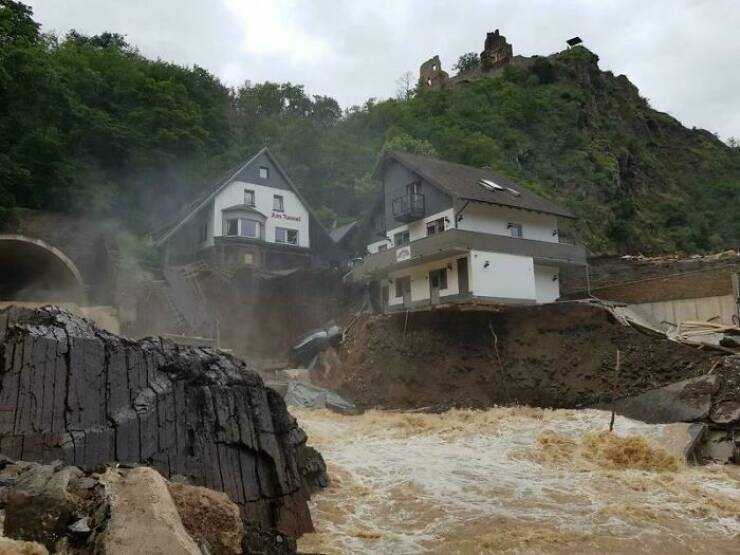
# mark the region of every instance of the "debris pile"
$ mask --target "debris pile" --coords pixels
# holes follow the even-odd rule
[[[689,344],[709,346],[723,350],[740,353],[740,327],[735,325],[728,325],[702,321],[688,321],[681,322],[673,333],[669,332],[668,336],[682,342]]]
[[[310,492],[326,483],[325,466],[319,453],[306,446],[307,437],[287,411],[284,401],[242,362],[226,354],[206,348],[183,347],[155,338],[133,341],[95,328],[90,322],[51,307],[35,310],[10,309],[0,312],[0,350],[2,365],[0,388],[0,451],[11,459],[42,462],[59,461],[87,469],[114,462],[150,465],[166,477],[179,476],[194,484],[225,492],[238,506],[249,531],[247,540],[259,547],[275,533],[295,537],[313,529],[307,503]],[[79,474],[68,469],[69,477],[59,478],[64,485]]]

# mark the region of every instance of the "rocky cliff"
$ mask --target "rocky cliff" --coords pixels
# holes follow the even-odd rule
[[[154,338],[135,341],[104,332],[86,321],[52,307],[36,310],[9,309],[0,313],[0,451],[10,458],[45,462],[59,460],[85,468],[113,462],[148,464],[167,476],[186,476],[192,483],[225,492],[238,505],[249,530],[258,535],[267,530],[275,530],[294,537],[313,529],[307,503],[310,490],[327,480],[321,455],[306,446],[306,437],[278,394],[264,385],[259,375],[239,360],[216,350],[183,347]]]

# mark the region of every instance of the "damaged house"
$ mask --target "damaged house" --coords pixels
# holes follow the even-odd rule
[[[586,251],[583,246],[565,242],[559,231],[559,220],[573,219],[572,213],[487,168],[478,168],[402,152],[388,151],[376,168],[376,177],[382,181],[382,192],[369,220],[367,234],[371,236],[366,255],[352,270],[354,281],[369,283],[376,308],[384,312],[427,308],[431,306],[472,301],[495,304],[527,304],[552,302],[560,298],[559,275],[561,267],[586,265]]]
[[[313,214],[308,204],[267,146],[211,186],[199,197],[183,209],[176,219],[161,233],[157,243],[165,247],[165,260],[168,265],[184,265],[200,259],[215,267],[230,270],[245,266],[269,271],[313,267],[331,257],[333,242]]]

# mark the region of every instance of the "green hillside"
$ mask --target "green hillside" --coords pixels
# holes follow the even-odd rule
[[[424,91],[401,100],[374,101],[343,111],[332,98],[306,95],[301,85],[267,83],[230,89],[201,67],[188,68],[144,58],[118,34],[85,37],[73,32],[62,38],[40,34],[29,8],[11,0],[0,0],[0,218],[12,220],[14,206],[118,216],[142,234],[158,225],[177,207],[224,171],[265,144],[272,147],[326,223],[361,217],[378,188],[370,173],[384,145],[436,153],[446,159],[479,166],[488,165],[565,204],[581,217],[576,232],[595,252],[654,252],[711,250],[738,246],[740,235],[740,149],[727,146],[707,131],[686,129],[672,117],[651,109],[627,78],[598,70],[596,55],[581,47],[538,59],[527,69],[509,66],[500,77],[479,80],[450,91]]]

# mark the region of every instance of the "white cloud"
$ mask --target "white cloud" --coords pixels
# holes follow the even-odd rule
[[[315,36],[302,29],[292,16],[300,10],[300,1],[276,2],[268,0],[223,0],[226,6],[243,30],[242,45],[244,52],[257,55],[268,55],[281,54],[292,63],[303,63],[326,56],[329,52],[330,47],[321,37]]]

